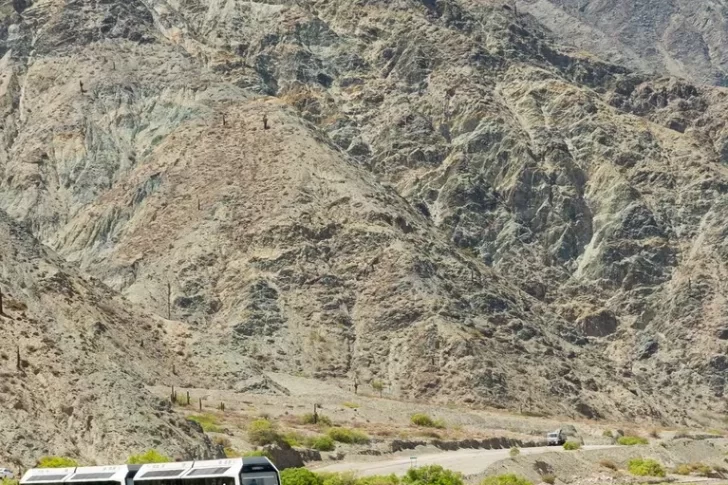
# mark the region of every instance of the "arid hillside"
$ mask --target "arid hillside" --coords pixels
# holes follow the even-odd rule
[[[0,51],[0,107],[3,115],[0,154],[0,208],[78,271],[102,281],[109,298],[77,298],[91,312],[102,312],[105,299],[116,301],[129,316],[115,320],[116,340],[139,359],[110,360],[115,372],[155,384],[285,394],[263,372],[273,371],[346,383],[381,381],[392,397],[566,415],[688,425],[707,422],[723,410],[728,367],[725,275],[728,172],[727,91],[672,79],[657,79],[558,45],[537,18],[514,6],[463,0],[309,0],[266,2],[187,0],[41,1],[3,3]],[[83,370],[74,385],[95,382],[92,371]],[[41,384],[28,384],[28,395],[39,399]],[[165,330],[143,346],[141,335]],[[0,287],[18,285],[2,273]],[[29,284],[41,284],[36,273],[28,273]],[[29,332],[30,322],[12,330]],[[87,357],[98,367],[105,358]]]
[[[0,457],[7,466],[27,467],[45,454],[59,454],[77,457],[86,462],[118,460],[123,456],[157,446],[176,456],[211,456],[218,452],[200,430],[174,413],[168,401],[156,397],[144,389],[146,385],[168,381],[174,368],[174,355],[163,346],[165,330],[162,319],[129,310],[125,300],[98,282],[79,275],[59,258],[42,247],[23,228],[0,213],[0,267],[2,299],[0,318],[0,362],[2,381],[0,424],[3,439],[0,448]]]

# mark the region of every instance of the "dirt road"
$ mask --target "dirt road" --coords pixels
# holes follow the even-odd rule
[[[499,460],[509,457],[509,449],[489,450],[477,450],[467,449],[457,451],[437,453],[430,453],[417,456],[413,453],[412,458],[406,456],[384,461],[356,462],[342,462],[317,468],[316,472],[353,472],[358,476],[385,475],[393,474],[402,475],[412,466],[440,465],[448,469],[462,473],[467,476],[481,473],[490,465]],[[521,448],[522,455],[552,452],[567,452],[560,447]],[[600,449],[614,447],[610,445],[593,445],[584,447],[581,449]]]

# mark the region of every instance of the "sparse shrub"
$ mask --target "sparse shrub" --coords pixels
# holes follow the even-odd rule
[[[681,464],[676,467],[673,471],[675,474],[680,475],[688,475],[691,473],[691,469],[688,465],[684,464]]]
[[[483,480],[480,485],[533,485],[533,483],[522,477],[518,476],[514,474],[504,474],[500,475],[488,477]]]
[[[676,432],[673,438],[674,439],[693,439],[693,436],[686,432],[687,431],[680,431]]]
[[[351,402],[344,402],[342,405],[345,407],[352,409],[357,409],[360,407],[357,403]]]
[[[694,470],[697,475],[704,477],[711,477],[713,474],[713,470],[711,466],[700,463],[698,463],[694,465]]]
[[[216,445],[224,447],[222,448],[227,448],[231,447],[231,443],[229,439],[227,437],[221,436],[215,436],[212,440],[212,442]]]
[[[0,479],[0,485],[19,485],[19,480],[15,479],[7,478],[8,477]]]
[[[511,457],[515,457],[519,455],[520,455],[520,449],[517,447],[513,447],[511,448],[510,449],[509,454]]]
[[[158,450],[151,449],[144,453],[130,456],[127,461],[129,465],[157,463],[164,463],[172,461],[169,457],[162,454]]]
[[[571,441],[566,441],[568,442],[564,443],[563,448],[565,450],[571,451],[578,450],[581,448],[581,444],[577,442]]]
[[[243,456],[244,455],[240,452],[236,450],[231,447],[228,447],[224,448],[224,451],[226,458],[239,458]]]
[[[622,436],[617,439],[617,443],[621,445],[628,446],[641,445],[645,445],[650,442],[645,438],[637,436]]]
[[[207,413],[206,414],[196,415],[191,415],[187,417],[187,420],[194,422],[200,425],[205,432],[210,432],[219,433],[223,431],[219,424],[219,418],[213,414]]]
[[[616,471],[618,468],[616,464],[613,461],[609,460],[603,460],[598,463],[602,466],[602,467]]]
[[[430,437],[428,438],[439,439],[437,440],[442,439],[442,438],[441,434],[434,430],[430,429],[422,429],[417,432],[416,433],[417,436]]]
[[[384,385],[382,381],[378,380],[374,380],[371,384],[372,388],[379,393],[380,397],[382,397],[382,394],[384,389]]]
[[[437,465],[432,465],[409,469],[403,478],[401,483],[408,485],[463,485],[463,479],[462,475]]]
[[[608,438],[614,438],[614,436],[611,430],[605,430],[602,434],[603,437]]]
[[[43,456],[39,461],[36,468],[66,468],[75,467],[79,466],[76,460],[67,457],[49,456]]]
[[[444,429],[445,425],[444,421],[440,420],[434,420],[429,416],[423,413],[417,413],[411,416],[411,423],[416,426],[432,428]]]
[[[660,438],[659,431],[656,429],[651,429],[649,433],[649,436],[653,438],[658,439]]]
[[[284,485],[322,485],[318,476],[309,470],[302,468],[288,468],[281,471],[281,480]]]
[[[315,424],[328,427],[332,426],[332,422],[330,418],[324,415],[318,414],[316,419],[313,413],[308,413],[301,415],[299,420],[301,424]]]
[[[271,460],[273,460],[273,456],[266,450],[251,450],[253,451],[249,451],[242,453],[242,457],[265,457]]]
[[[549,484],[549,485],[553,485],[554,484],[556,480],[556,476],[552,474],[546,474],[548,475],[543,475],[541,478],[543,482]]]
[[[266,445],[276,443],[281,441],[281,437],[278,433],[275,425],[266,419],[257,419],[249,424],[248,429],[248,438],[251,443],[258,445]]]
[[[664,469],[660,463],[652,459],[635,458],[628,461],[628,471],[635,476],[647,476],[664,477],[666,474]]]
[[[333,439],[328,436],[318,436],[311,441],[311,447],[319,451],[333,451],[335,448],[335,444]]]
[[[675,468],[674,473],[681,475],[689,475],[694,473],[700,476],[706,477],[710,477],[714,475],[712,467],[703,463],[697,462],[698,463],[682,464]]]
[[[328,430],[327,434],[332,440],[343,443],[352,444],[365,444],[370,441],[369,437],[365,434],[359,431],[347,428],[339,427],[333,427]]]

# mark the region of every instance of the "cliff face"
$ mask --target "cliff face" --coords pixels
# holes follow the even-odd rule
[[[693,423],[721,409],[727,366],[723,240],[728,182],[724,90],[673,80],[657,80],[560,48],[536,18],[518,8],[467,1],[344,0],[280,2],[145,1],[46,1],[3,6],[0,94],[3,120],[0,154],[0,207],[68,261],[127,298],[129,311],[154,313],[170,329],[158,350],[176,354],[178,382],[201,387],[272,388],[259,371],[274,370],[318,377],[385,381],[395,396],[610,418],[649,418],[668,423]],[[138,348],[153,381],[157,355]],[[119,331],[138,327],[134,316]]]

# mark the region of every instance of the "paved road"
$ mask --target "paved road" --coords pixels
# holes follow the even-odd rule
[[[418,466],[433,465],[440,465],[445,468],[460,472],[466,475],[473,475],[482,472],[490,465],[499,460],[509,457],[509,449],[491,450],[479,450],[465,449],[463,450],[419,455],[414,463]],[[390,460],[362,462],[341,462],[315,469],[319,472],[354,472],[358,476],[383,475],[393,474],[404,475],[414,462],[406,456]],[[535,448],[521,448],[521,454],[536,454],[548,452],[564,452],[562,447],[537,447]],[[586,450],[608,448],[612,445],[592,445],[581,448]]]

